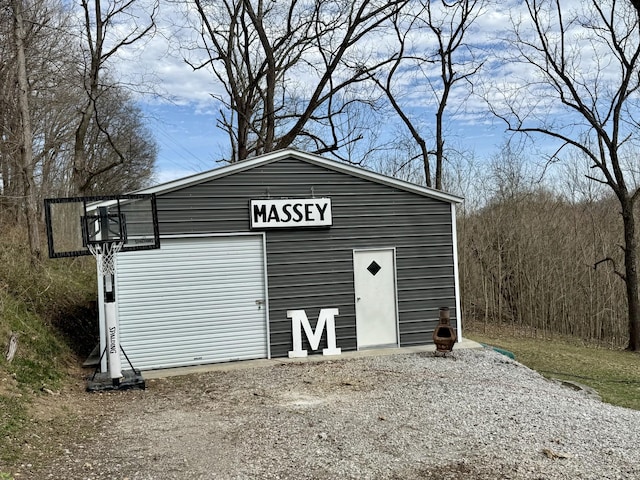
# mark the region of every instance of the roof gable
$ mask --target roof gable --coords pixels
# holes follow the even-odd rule
[[[433,189],[418,185],[347,164],[328,159],[318,155],[306,153],[293,149],[284,149],[219,168],[192,175],[141,190],[134,193],[139,193],[160,195],[193,185],[245,171],[285,159],[295,159],[324,167],[336,171],[417,194],[451,203],[461,203],[464,198]]]

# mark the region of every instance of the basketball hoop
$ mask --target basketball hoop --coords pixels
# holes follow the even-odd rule
[[[87,248],[96,259],[98,270],[100,274],[104,276],[109,275],[114,275],[115,271],[115,256],[122,248],[124,242],[108,242],[110,243],[94,244],[87,245]]]
[[[102,285],[100,298],[103,307],[100,313],[100,357],[99,364],[89,382],[88,390],[94,390],[144,387],[144,381],[139,371],[135,369],[120,343],[116,295],[116,254],[127,252],[160,248],[156,203],[154,194],[120,195],[46,199],[44,204],[49,254],[51,258],[73,257],[92,254],[96,259],[99,281]],[[123,372],[121,362],[121,353],[126,359],[132,371]],[[102,371],[97,381],[98,369]],[[110,378],[112,385],[106,385]]]

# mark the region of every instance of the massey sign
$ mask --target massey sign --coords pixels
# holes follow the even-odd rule
[[[313,227],[332,226],[331,198],[314,198],[304,199],[298,198],[296,199],[258,199],[250,201],[251,229]]]

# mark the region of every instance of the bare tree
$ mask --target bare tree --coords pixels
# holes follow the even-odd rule
[[[24,210],[27,226],[29,245],[33,260],[38,260],[41,255],[40,237],[39,233],[36,197],[36,184],[34,176],[33,141],[33,136],[29,103],[30,89],[28,81],[25,46],[26,31],[23,0],[12,0],[12,7],[14,19],[14,37],[16,57],[16,73],[18,88],[18,109],[21,135],[20,144],[20,169],[23,191]]]
[[[5,8],[0,8],[0,221],[19,226],[37,227],[43,216],[41,206],[43,197],[69,196],[78,191],[71,183],[79,178],[73,178],[75,134],[77,130],[77,113],[86,102],[85,77],[77,68],[83,61],[71,5],[55,0],[22,2],[22,25],[24,58],[19,57],[15,33],[14,0],[0,0]],[[134,98],[104,71],[100,77],[99,92],[94,110],[101,113],[88,124],[85,136],[85,173],[82,186],[85,193],[112,193],[140,188],[152,177],[156,146],[140,120],[141,114],[134,104]],[[29,141],[25,142],[23,117],[27,117]],[[20,69],[22,77],[18,82]]]
[[[506,122],[508,130],[531,136],[542,135],[558,147],[548,160],[556,161],[564,149],[577,149],[591,161],[590,179],[611,189],[620,206],[624,235],[624,266],[620,271],[613,257],[600,259],[596,264],[609,263],[625,284],[628,312],[629,350],[640,351],[640,303],[638,289],[636,221],[634,211],[640,192],[626,166],[622,148],[627,145],[639,146],[637,111],[639,106],[640,72],[640,25],[638,13],[628,1],[613,0],[581,2],[574,12],[560,0],[525,0],[527,22],[515,18],[514,23],[516,55],[512,58],[512,62],[522,62],[529,70],[522,90],[506,101],[509,109],[495,112]]]
[[[3,213],[14,223],[26,223],[28,216],[18,214],[20,204],[24,204],[24,184],[21,165],[24,140],[22,118],[28,112],[31,140],[29,169],[33,170],[33,180],[29,189],[35,198],[36,210],[40,204],[40,194],[46,181],[47,165],[56,160],[54,150],[62,150],[53,138],[59,136],[51,126],[53,117],[61,117],[60,123],[68,124],[73,113],[70,109],[63,113],[62,105],[72,109],[76,102],[68,93],[74,76],[73,69],[77,59],[69,45],[73,40],[66,30],[68,15],[61,3],[55,0],[23,2],[23,38],[24,58],[18,56],[15,42],[6,40],[13,37],[6,28],[15,22],[4,22],[0,19],[0,89],[0,172],[2,179]],[[21,81],[17,80],[22,59],[25,67]],[[27,112],[21,89],[26,85],[28,92],[26,96]],[[13,9],[7,8],[0,11],[5,15]],[[22,103],[17,102],[22,97]]]
[[[350,104],[370,100],[353,92],[387,59],[377,57],[370,42],[396,12],[410,0],[365,0],[325,2],[320,0],[279,2],[264,0],[194,0],[198,16],[198,26],[205,58],[197,60],[197,52],[191,52],[195,58],[186,59],[194,69],[210,68],[215,76],[224,86],[225,94],[217,98],[222,106],[218,126],[228,134],[231,147],[231,161],[240,161],[249,157],[294,145],[298,142],[314,146],[315,152],[337,154],[341,148],[359,139],[340,128]]]
[[[615,275],[605,269],[593,269],[593,257],[607,255],[622,257],[622,252],[617,252],[614,245],[622,229],[616,213],[616,199],[605,198],[592,202],[569,202],[564,195],[558,195],[557,185],[539,183],[537,176],[531,177],[521,170],[526,164],[511,163],[508,157],[495,159],[491,167],[478,174],[486,180],[481,191],[486,195],[486,205],[459,218],[459,240],[461,276],[466,321],[484,329],[496,324],[508,325],[519,333],[545,337],[558,333],[618,348],[628,342],[628,322],[625,309],[620,307],[624,302],[624,290],[620,286]]]
[[[472,77],[479,72],[484,63],[468,37],[473,24],[485,12],[486,0],[441,0],[441,1],[420,1],[418,10],[394,16],[393,26],[399,47],[385,79],[373,77],[377,85],[384,91],[392,107],[406,127],[419,148],[419,157],[423,164],[427,186],[442,190],[443,164],[446,157],[445,142],[445,114],[453,89],[460,83],[471,84]],[[435,137],[431,148],[421,125],[422,115],[415,115],[416,107],[415,102],[403,102],[402,98],[406,93],[404,81],[400,93],[396,91],[395,84],[399,77],[406,76],[408,70],[418,77],[412,81],[418,88],[412,89],[410,97],[415,100],[417,90],[425,93],[424,98],[433,99],[437,106],[435,114]],[[427,46],[411,44],[417,39],[428,42]],[[435,161],[434,169],[431,161]]]
[[[84,72],[86,100],[80,111],[80,116],[75,133],[74,155],[72,171],[72,183],[76,194],[82,194],[86,192],[96,176],[106,170],[98,172],[91,170],[87,160],[87,134],[93,121],[109,139],[110,133],[104,124],[97,108],[99,96],[104,93],[105,87],[101,82],[103,71],[107,64],[120,50],[137,42],[155,30],[155,17],[158,5],[154,3],[148,16],[149,20],[146,24],[138,25],[135,14],[140,12],[136,0],[111,0],[104,9],[101,0],[81,0],[84,17],[84,39],[86,51]],[[125,161],[125,156],[116,149],[116,157],[109,168],[114,168]]]
[[[104,126],[108,127],[109,136],[104,135],[103,130],[94,124],[88,131],[87,140],[92,147],[87,156],[87,165],[92,174],[84,188],[84,192],[89,195],[111,194],[136,190],[147,186],[152,177],[157,148],[151,133],[144,125],[142,112],[135,104],[130,93],[124,89],[113,87],[99,97],[97,106]]]
[[[13,12],[9,0],[0,0],[0,174],[1,178],[0,189],[0,202],[2,202],[0,210],[0,220],[11,220],[14,224],[17,220],[18,214],[15,202],[10,200],[20,195],[15,180],[16,176],[14,173],[18,168],[16,160],[18,156],[18,142],[12,140],[13,134],[16,130],[17,108],[15,87],[16,83],[16,64]]]

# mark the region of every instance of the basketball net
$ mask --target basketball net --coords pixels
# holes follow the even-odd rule
[[[91,244],[87,246],[88,249],[96,259],[98,270],[101,275],[113,275],[115,271],[115,256],[121,249],[123,245],[123,242],[108,242],[110,243],[98,244]]]

